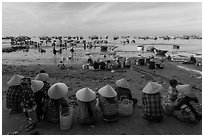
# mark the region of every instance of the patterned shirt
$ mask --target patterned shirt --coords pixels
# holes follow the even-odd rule
[[[34,107],[35,105],[36,107],[35,97],[33,92],[31,88],[30,89],[28,88],[29,89],[24,89],[23,91],[22,98],[23,98],[22,102],[23,108],[28,109],[30,109]]]
[[[169,86],[168,95],[168,99],[174,101],[176,100],[178,96],[178,92],[176,88],[170,87]]]
[[[8,91],[6,93],[6,104],[7,108],[15,110],[20,110],[21,106],[19,105],[21,105],[22,97],[22,88],[19,84],[18,86],[15,86],[9,87]]]
[[[48,89],[50,88],[50,84],[48,82],[44,81],[43,80],[44,84],[44,85],[42,89],[40,89],[44,92],[45,96],[44,94],[45,98],[49,98],[48,93]]]
[[[118,106],[117,97],[110,99],[110,101],[109,101],[105,98],[101,96],[100,96],[99,100],[100,104],[100,107],[104,115],[116,115],[118,112]]]
[[[142,100],[144,107],[143,111],[146,116],[148,116],[159,117],[164,115],[164,111],[161,104],[161,95],[159,92],[154,94],[149,94],[143,93],[142,96]]]

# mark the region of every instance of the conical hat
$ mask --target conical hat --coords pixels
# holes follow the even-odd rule
[[[186,96],[194,98],[195,96],[196,98],[195,93],[192,89],[190,85],[184,84],[186,85],[180,85],[176,86],[177,90],[182,94]]]
[[[33,91],[35,93],[42,89],[44,85],[44,82],[43,82],[39,80],[31,80],[31,88]]]
[[[47,73],[39,73],[35,78],[35,80],[47,81],[49,76]]]
[[[116,85],[123,88],[129,88],[129,85],[126,79],[124,78],[116,81]]]
[[[159,92],[163,89],[162,85],[159,84],[155,82],[150,81],[143,89],[143,92],[149,94],[153,94]]]
[[[21,85],[21,79],[25,77],[18,75],[14,75],[7,83],[8,86],[12,86]]]
[[[65,96],[65,95],[68,91],[68,88],[66,84],[62,83],[57,83],[53,84],[49,89],[48,92],[48,96],[53,99],[59,99]]]
[[[110,97],[108,98],[115,97],[117,96],[117,92],[109,85],[107,85],[99,89],[99,91],[98,91],[101,96],[106,97]]]
[[[81,101],[85,102],[89,102],[95,99],[96,97],[96,93],[92,90],[88,88],[84,88],[79,90],[76,92],[76,98]]]

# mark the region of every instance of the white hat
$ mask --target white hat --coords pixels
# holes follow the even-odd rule
[[[59,99],[65,96],[65,95],[68,91],[68,88],[66,84],[62,83],[57,83],[53,84],[49,89],[48,92],[48,96],[53,99]]]
[[[49,76],[47,73],[39,73],[35,78],[35,80],[47,81]]]
[[[117,92],[109,85],[107,85],[99,89],[99,91],[98,91],[101,96],[106,97],[111,97],[109,98],[114,97],[118,96],[117,95]]]
[[[163,89],[162,85],[159,84],[155,82],[150,81],[143,89],[143,92],[149,94],[153,94],[159,92]]]
[[[195,93],[192,89],[190,85],[186,84],[184,85],[180,85],[176,86],[177,90],[182,94],[189,97],[190,97],[194,98],[195,96],[196,98]]]
[[[31,88],[33,91],[35,93],[42,89],[44,85],[44,83],[42,81],[38,80],[31,80]]]
[[[96,97],[96,93],[92,90],[89,88],[85,88],[78,90],[76,93],[76,98],[81,101],[85,102],[89,102],[95,99]]]
[[[21,85],[21,79],[25,77],[24,76],[18,75],[14,75],[7,83],[7,85],[12,86]]]
[[[123,88],[129,88],[129,85],[126,79],[124,78],[116,81],[116,85]]]

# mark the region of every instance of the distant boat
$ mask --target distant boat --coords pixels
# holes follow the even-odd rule
[[[154,52],[154,46],[148,46],[146,50],[146,51],[150,52]]]
[[[138,51],[144,51],[144,46],[142,45],[138,45],[137,48]]]

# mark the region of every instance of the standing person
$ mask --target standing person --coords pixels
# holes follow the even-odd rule
[[[21,79],[24,77],[19,75],[14,75],[7,83],[7,84],[9,87],[9,88],[6,92],[6,107],[9,109],[11,109],[11,111],[15,111],[17,112],[22,111],[21,104],[22,98],[22,94]]]
[[[88,88],[84,88],[79,90],[76,92],[76,97],[78,100],[78,102],[80,110],[80,123],[85,124],[89,124],[95,122],[97,117],[96,114],[96,93],[92,90]]]
[[[33,90],[35,97],[35,99],[37,107],[36,109],[38,121],[42,120],[44,116],[43,108],[45,97],[45,95],[43,89],[44,83],[42,81],[36,80],[31,80],[31,89]]]
[[[24,111],[27,118],[28,123],[26,127],[26,131],[29,131],[35,128],[37,121],[36,109],[37,107],[35,100],[35,97],[33,92],[31,88],[31,79],[26,77],[21,79],[21,83],[23,90],[22,99],[22,103],[23,111]]]
[[[86,49],[86,41],[83,41],[83,45],[85,51]]]
[[[103,114],[103,120],[109,122],[113,122],[118,120],[118,108],[117,93],[110,85],[106,85],[108,86],[105,86],[99,89],[99,91],[98,91],[100,95],[99,100],[99,106]]]
[[[64,97],[65,97],[65,96],[68,92],[68,86],[67,88],[66,84],[62,83],[56,83],[54,84],[49,88],[48,93],[49,99],[47,101],[45,111],[45,119],[46,119],[50,122],[55,123],[59,123],[60,121],[60,108],[68,107],[68,104]]]
[[[74,57],[74,48],[72,46],[70,50],[71,54],[71,58],[73,59]]]
[[[131,64],[130,59],[128,58],[126,58],[124,63],[124,67],[129,68],[130,68]]]
[[[186,122],[191,123],[195,123],[199,122],[202,118],[202,105],[201,107],[198,103],[199,101],[190,85],[186,84],[187,85],[179,85],[176,87],[179,92],[180,94],[181,92],[181,97],[176,101],[176,105],[174,106],[174,110],[173,115],[180,120]]]
[[[143,89],[142,99],[143,107],[143,118],[149,121],[155,122],[159,122],[163,120],[164,112],[164,110],[161,104],[161,96],[160,91],[164,88],[161,85],[155,82],[150,81]]]
[[[125,78],[117,80],[115,84],[119,87],[114,88],[116,89],[115,90],[117,93],[117,97],[119,101],[121,98],[122,97],[126,97],[128,99],[133,101],[133,104],[136,104],[137,103],[137,99],[136,98],[132,98],[132,96],[131,92],[130,87],[126,79]]]

